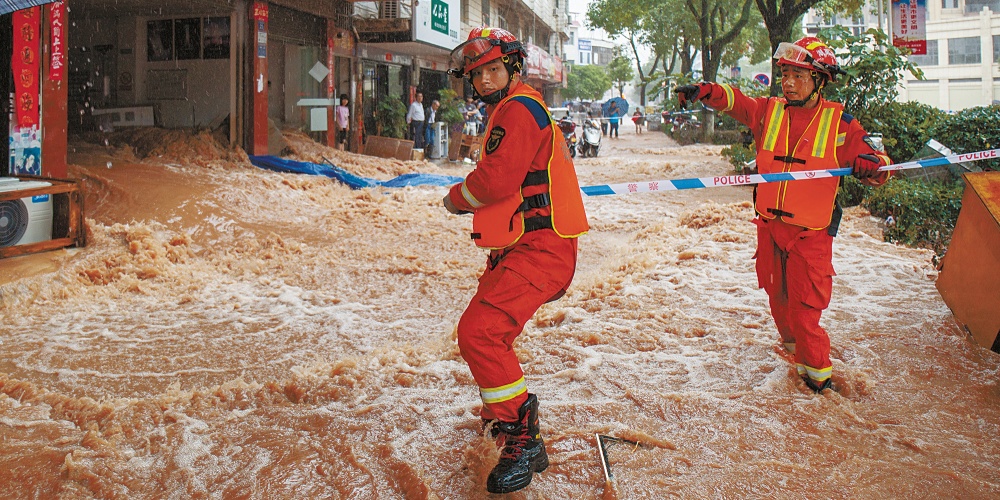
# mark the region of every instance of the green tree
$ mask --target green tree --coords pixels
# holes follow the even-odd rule
[[[810,9],[815,7],[823,13],[827,15],[838,13],[857,13],[865,0],[755,0],[757,8],[767,29],[770,46],[770,54],[774,53],[780,43],[785,42],[793,42],[802,36],[802,16]],[[772,60],[772,77],[771,96],[777,96],[780,88],[779,78],[780,74]]]
[[[663,0],[598,0],[591,3],[587,13],[588,23],[591,27],[603,29],[613,37],[625,37],[632,54],[638,76],[641,104],[646,105],[646,86],[658,76],[657,68],[664,54],[665,43],[656,43],[663,38],[662,33],[663,25],[649,15]],[[649,71],[642,66],[638,47],[646,45],[653,47],[654,59]]]
[[[753,17],[751,13],[754,0],[741,0],[734,2],[723,0],[685,0],[685,8],[694,16],[698,29],[702,64],[703,80],[717,82],[718,70],[727,50],[731,50],[731,45],[740,35],[743,29]],[[707,111],[702,114],[703,118],[702,138],[707,142],[714,133],[715,114]]]
[[[601,66],[591,65],[574,65],[569,73],[567,77],[567,88],[561,93],[566,97],[570,99],[598,99],[608,90],[612,88],[612,80]]]
[[[607,70],[607,74],[615,87],[618,89],[617,96],[622,96],[624,92],[624,87],[633,80],[635,75],[633,71],[631,58],[627,54],[623,54],[617,47],[615,50],[615,56],[608,65]]]

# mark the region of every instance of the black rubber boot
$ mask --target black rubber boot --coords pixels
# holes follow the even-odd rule
[[[835,390],[832,383],[832,379],[828,378],[821,382],[818,382],[807,377],[804,377],[804,381],[808,387],[818,394],[827,389]]]
[[[497,422],[494,428],[499,428],[500,433],[498,438],[503,444],[500,460],[491,472],[487,481],[487,491],[491,493],[507,493],[519,490],[529,485],[534,473],[544,471],[549,464],[543,440],[540,434],[538,412],[538,401],[535,395],[529,394],[528,400],[519,408],[519,422]]]

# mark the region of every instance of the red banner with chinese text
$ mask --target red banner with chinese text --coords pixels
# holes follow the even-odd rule
[[[926,0],[892,0],[892,13],[893,45],[902,48],[910,48],[912,55],[926,55],[927,51],[926,32]]]
[[[13,36],[12,70],[14,78],[15,100],[15,115],[16,125],[23,128],[30,128],[39,124],[39,108],[38,104],[40,92],[39,79],[39,51],[40,47],[39,40],[41,10],[38,6],[14,12],[12,16],[13,20]]]
[[[66,8],[64,2],[58,1],[49,5],[50,13],[50,34],[51,52],[49,74],[50,79],[56,81],[62,81],[64,76],[64,70],[66,62],[66,30],[65,26],[66,14]]]

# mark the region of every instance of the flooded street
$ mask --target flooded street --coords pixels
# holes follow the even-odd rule
[[[70,176],[84,180],[90,245],[0,261],[0,498],[234,498],[451,499],[486,498],[485,481],[499,454],[480,433],[478,390],[456,344],[455,327],[477,284],[486,256],[470,241],[471,218],[449,215],[441,204],[446,187],[348,189],[332,179],[262,171],[203,136],[170,138],[174,146],[140,153],[122,147],[70,144]],[[752,263],[755,243],[750,187],[584,198],[592,230],[580,239],[578,272],[566,297],[542,307],[515,344],[530,391],[538,395],[551,466],[526,489],[505,497],[530,499],[787,498],[998,498],[1000,492],[1000,356],[967,340],[936,289],[932,253],[882,242],[878,223],[860,208],[848,209],[834,246],[834,294],[821,324],[831,333],[834,382],[840,391],[813,395],[784,356]],[[723,175],[732,171],[717,145],[679,146],[661,133],[623,130],[621,140],[604,139],[599,158],[576,160],[582,185]],[[472,166],[374,159],[333,151],[292,135],[293,158],[321,163],[324,156],[355,174],[386,180],[407,171],[465,176]],[[607,453],[615,481],[606,485],[595,434],[640,441],[612,444]]]

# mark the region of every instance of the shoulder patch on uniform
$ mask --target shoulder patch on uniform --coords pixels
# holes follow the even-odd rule
[[[504,138],[506,132],[501,126],[494,126],[490,131],[488,138],[485,145],[485,150],[486,154],[491,154],[496,151],[499,147],[503,138]]]
[[[853,116],[847,113],[843,113],[842,116],[842,121],[843,121],[848,124],[852,122],[855,118]]]
[[[865,135],[862,140],[875,151],[877,152],[881,151],[881,150],[870,136],[866,135]]]
[[[527,108],[535,120],[540,130],[546,128],[550,123],[549,114],[540,103],[529,97],[520,95],[511,98],[511,101],[518,102]]]

